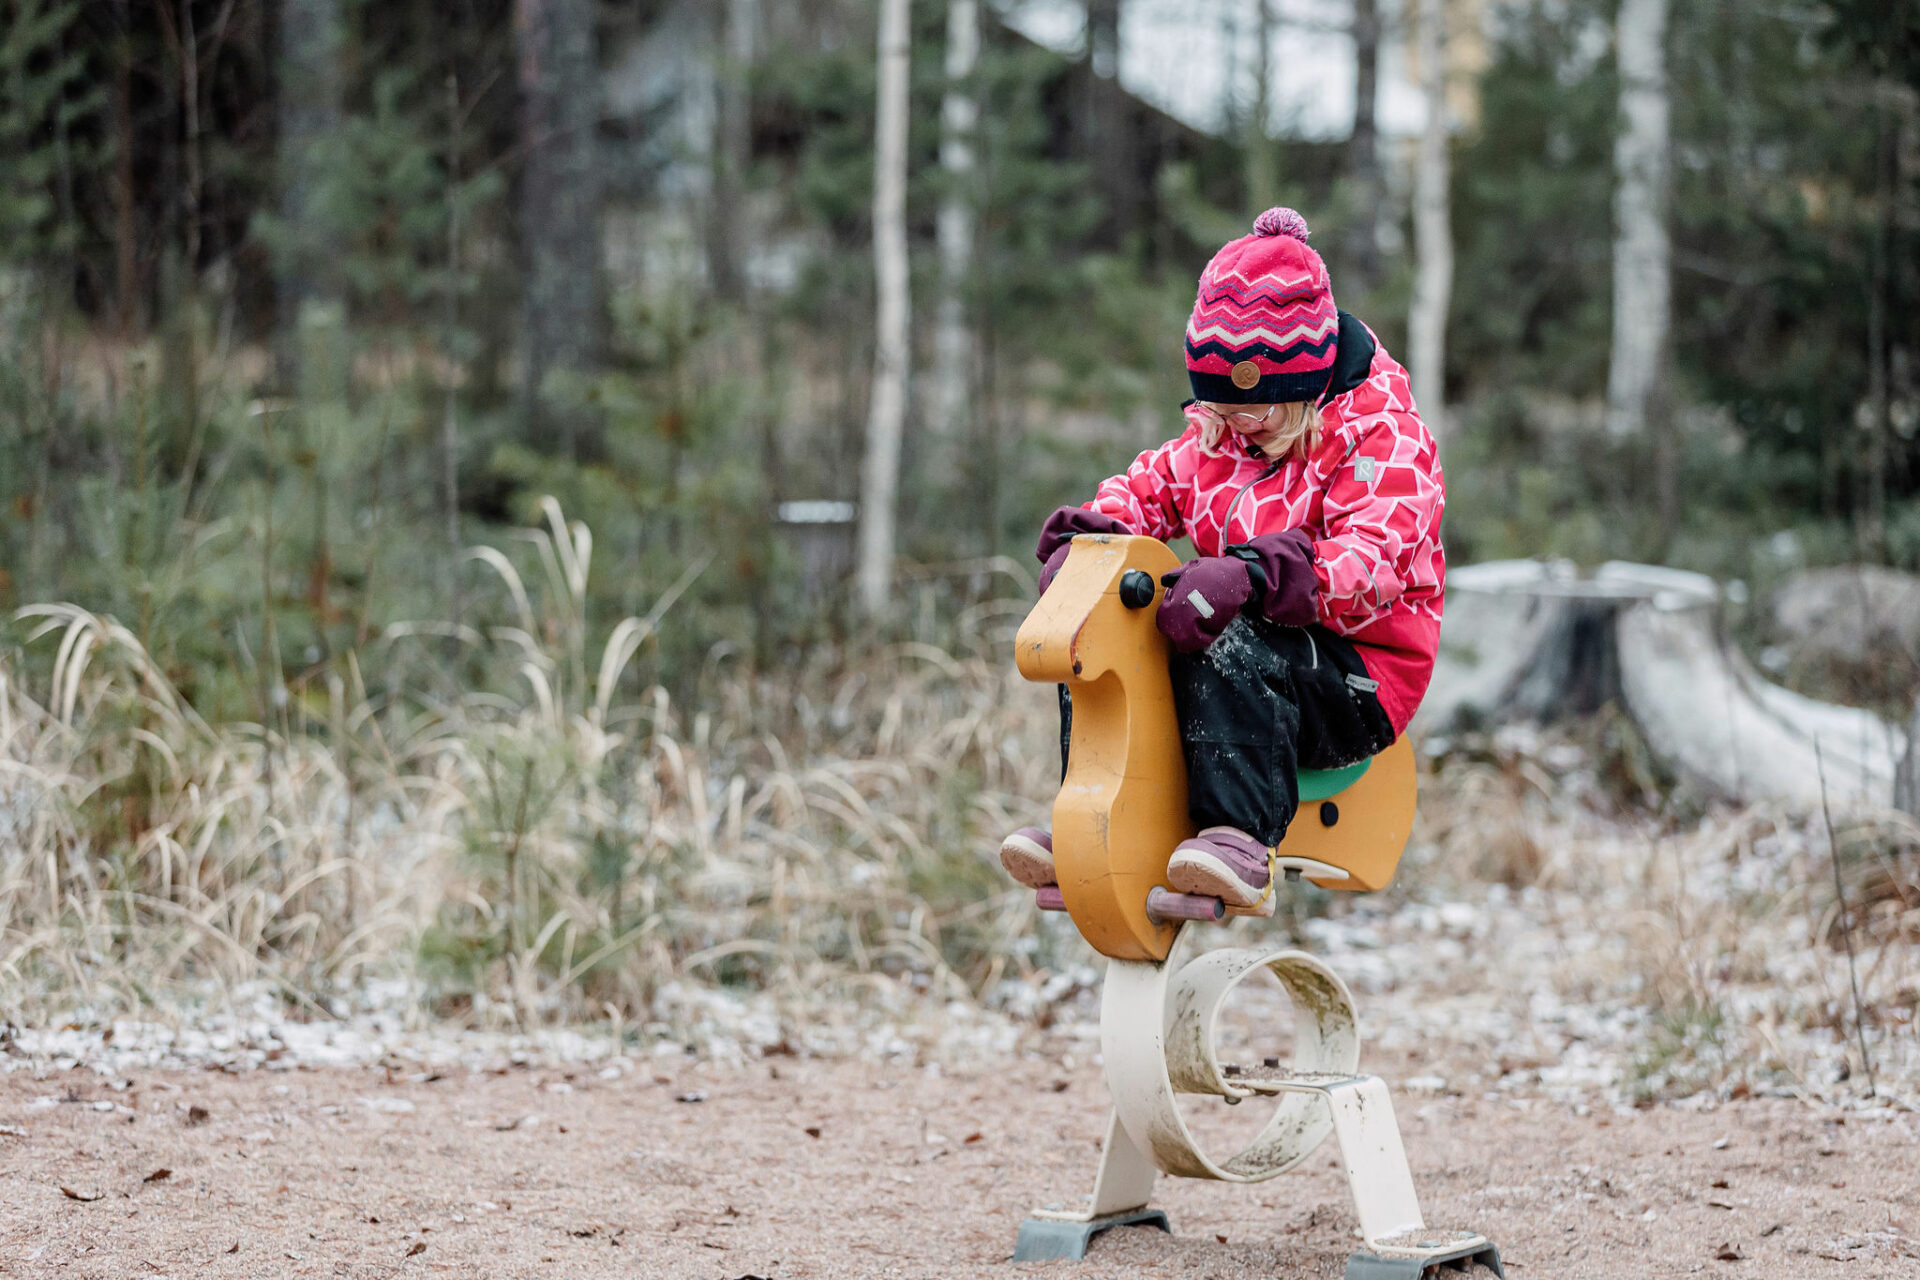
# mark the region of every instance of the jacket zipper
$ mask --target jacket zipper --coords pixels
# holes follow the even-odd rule
[[[1231,524],[1241,500],[1252,487],[1276,474],[1283,464],[1282,460],[1271,461],[1265,469],[1240,488],[1230,502],[1228,510],[1222,524],[1223,552],[1226,545],[1231,545]]]

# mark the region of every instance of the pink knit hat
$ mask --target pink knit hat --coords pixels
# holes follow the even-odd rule
[[[1254,404],[1315,400],[1325,391],[1336,356],[1338,320],[1325,263],[1307,244],[1308,226],[1300,214],[1289,208],[1271,208],[1256,218],[1252,234],[1227,243],[1208,263],[1199,280],[1198,297],[1185,333],[1186,360],[1194,398],[1210,402]]]

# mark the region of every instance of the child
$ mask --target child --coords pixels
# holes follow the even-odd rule
[[[1439,532],[1445,494],[1434,441],[1417,414],[1406,374],[1362,323],[1334,307],[1327,273],[1298,212],[1272,208],[1255,220],[1253,234],[1228,243],[1204,269],[1184,342],[1191,387],[1186,431],[1102,483],[1086,508],[1060,507],[1046,522],[1037,547],[1043,593],[1079,532],[1190,537],[1200,556],[1167,575],[1156,622],[1175,648],[1170,670],[1188,774],[1190,816],[1200,832],[1171,851],[1168,880],[1178,891],[1219,897],[1234,914],[1271,915],[1270,858],[1298,808],[1296,769],[1342,767],[1377,753],[1404,731],[1428,685],[1439,637],[1445,572]],[[1029,826],[1006,838],[1000,857],[1014,879],[1036,889],[1056,882],[1049,834]],[[1063,697],[1063,749],[1071,712]]]

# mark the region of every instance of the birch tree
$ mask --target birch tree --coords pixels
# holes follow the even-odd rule
[[[594,34],[594,0],[515,0],[523,158],[519,230],[524,265],[522,403],[529,432],[538,443],[575,459],[598,448],[593,424],[576,408],[562,407],[550,384],[552,379],[590,375],[598,368],[602,327],[599,213],[602,168],[597,159],[598,73]]]
[[[873,228],[877,300],[875,371],[870,401],[862,475],[857,582],[860,603],[869,616],[882,614],[890,603],[900,454],[907,391],[910,311],[905,200],[907,153],[910,29],[909,0],[882,0],[879,27]]]
[[[972,79],[979,51],[978,0],[950,0],[945,59],[946,87],[942,105],[940,159],[947,183],[937,221],[940,274],[931,392],[930,428],[944,450],[962,437],[970,417],[970,379],[973,356],[973,334],[967,320],[965,290],[972,263],[974,231],[973,182],[978,104]]]
[[[1619,126],[1614,149],[1615,177],[1611,355],[1608,382],[1607,424],[1616,439],[1641,435],[1658,412],[1665,388],[1670,320],[1670,251],[1666,220],[1668,193],[1669,108],[1664,53],[1668,0],[1622,0],[1617,17],[1616,38],[1619,79]]]
[[[1450,174],[1445,55],[1445,0],[1418,0],[1417,49],[1427,119],[1417,149],[1413,200],[1416,274],[1409,315],[1409,365],[1414,397],[1430,430],[1439,439],[1445,432],[1444,378],[1447,317],[1452,290],[1453,254],[1449,209]]]

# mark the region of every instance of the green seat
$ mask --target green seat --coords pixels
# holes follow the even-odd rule
[[[1373,758],[1369,757],[1346,767],[1326,770],[1302,769],[1297,772],[1299,801],[1302,805],[1329,799],[1350,787],[1364,775],[1373,763]]]

